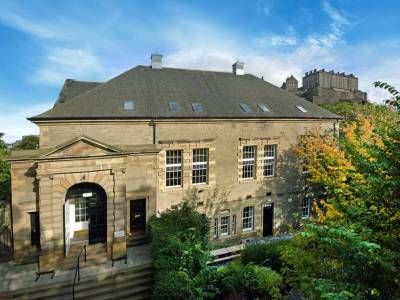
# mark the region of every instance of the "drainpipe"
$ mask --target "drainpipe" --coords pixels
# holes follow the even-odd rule
[[[149,124],[149,125],[153,127],[153,144],[156,144],[156,121],[153,119],[152,119]]]

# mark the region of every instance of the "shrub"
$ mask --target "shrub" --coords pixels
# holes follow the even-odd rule
[[[154,295],[154,299],[192,299],[199,294],[205,294],[212,293],[212,289],[205,281],[208,277],[202,273],[203,279],[195,277],[206,268],[206,264],[209,258],[209,243],[208,239],[209,229],[209,224],[206,216],[197,212],[185,202],[176,209],[167,211],[161,214],[160,217],[152,217],[150,221],[150,232],[152,239],[152,253],[155,261],[156,277]]]
[[[282,265],[282,253],[285,248],[291,243],[291,240],[278,240],[265,244],[261,244],[247,245],[241,252],[241,260],[243,264],[253,263],[257,265],[269,267],[275,271],[280,272]]]
[[[227,266],[221,267],[218,271],[222,273],[222,276],[220,289],[223,295],[229,296],[230,295],[241,295],[250,299],[281,299],[280,289],[282,285],[282,278],[280,274],[267,267],[258,266],[251,264],[244,265],[238,260]]]
[[[215,299],[221,292],[220,288],[222,279],[222,273],[218,271],[215,267],[206,267],[194,278],[195,282],[198,298],[203,299]]]
[[[156,283],[153,293],[153,299],[168,299],[179,300],[194,299],[195,286],[193,281],[186,272],[180,271],[169,271],[165,272],[158,272],[155,279]]]

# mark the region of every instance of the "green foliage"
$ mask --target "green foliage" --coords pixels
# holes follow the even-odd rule
[[[245,265],[240,262],[240,259],[227,266],[222,267],[218,270],[223,274],[221,282],[221,290],[224,295],[240,295],[248,297],[248,299],[281,299],[280,289],[282,285],[282,276],[278,273],[267,267],[257,266],[253,264],[249,264]]]
[[[269,267],[275,271],[280,272],[283,263],[281,256],[284,250],[291,242],[290,240],[279,240],[264,244],[245,245],[247,246],[241,251],[241,260],[243,264],[253,263],[257,265]]]
[[[2,139],[4,135],[3,133],[0,133],[0,200],[9,200],[11,195],[11,182],[10,167],[8,163],[4,160],[2,158],[6,157],[9,153],[6,143]]]
[[[209,243],[208,239],[209,229],[209,223],[206,216],[197,212],[185,202],[176,209],[163,212],[160,217],[153,217],[150,221],[150,229],[152,240],[152,253],[155,261],[156,273],[156,280],[154,294],[154,298],[159,299],[193,299],[194,293],[198,294],[207,294],[210,290],[208,283],[195,276],[203,276],[209,259]],[[196,286],[196,283],[207,285],[206,287]],[[175,284],[174,280],[183,281],[179,284]],[[171,282],[168,282],[168,276],[171,276]]]
[[[388,91],[392,97],[392,99],[389,99],[384,102],[397,108],[397,110],[400,110],[400,93],[396,88],[391,85],[388,84],[388,83],[377,81],[378,82],[374,82],[374,86],[380,88],[384,89]]]
[[[309,299],[398,299],[400,286],[399,266],[400,258],[400,188],[400,131],[398,126],[400,118],[398,113],[384,106],[371,104],[359,105],[347,103],[324,107],[344,117],[339,138],[334,138],[324,133],[312,134],[303,138],[298,152],[300,156],[309,155],[309,173],[305,181],[312,187],[313,194],[318,190],[320,194],[324,194],[326,214],[314,207],[316,212],[308,223],[304,225],[304,231],[296,236],[295,241],[285,249],[282,256],[284,263],[284,274],[289,284],[302,292]]]
[[[214,299],[221,294],[221,285],[223,274],[214,267],[206,267],[194,278],[196,289],[198,299]]]
[[[28,136],[23,136],[21,140],[16,141],[13,146],[13,150],[29,150],[38,149],[39,147],[39,136],[35,135],[26,135]]]
[[[393,287],[397,286],[396,281],[397,271],[394,265],[397,257],[387,254],[381,246],[365,239],[371,233],[367,232],[359,232],[346,225],[341,225],[331,222],[323,225],[310,223],[306,225],[304,231],[298,234],[291,245],[284,250],[283,257],[285,264],[284,274],[288,279],[290,284],[297,287],[306,295],[311,298],[332,299],[329,295],[342,293],[339,299],[366,299],[375,294],[387,299],[394,297],[395,291],[391,291]],[[343,298],[346,294],[350,298]]]
[[[157,273],[155,280],[156,283],[154,288],[153,295],[153,299],[158,299],[163,300],[165,299],[178,300],[195,299],[195,288],[193,280],[189,276],[186,272],[182,271],[166,271],[168,272]]]

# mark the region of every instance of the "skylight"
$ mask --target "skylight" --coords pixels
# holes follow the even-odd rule
[[[192,104],[192,108],[194,112],[203,112],[203,107],[202,103],[192,103],[191,106]]]
[[[270,111],[268,107],[264,104],[258,104],[258,107],[264,112],[269,112]]]
[[[297,109],[298,109],[302,112],[304,113],[308,112],[304,107],[300,105],[296,105]]]
[[[240,105],[244,112],[252,112],[252,108],[247,104],[240,103]]]
[[[129,100],[130,101],[124,101],[123,106],[124,110],[134,110],[135,108],[135,106],[133,101]]]
[[[173,102],[169,102],[169,105],[171,112],[179,112],[179,104],[177,102],[171,101]]]

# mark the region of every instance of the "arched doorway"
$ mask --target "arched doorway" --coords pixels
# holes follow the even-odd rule
[[[74,185],[68,190],[65,201],[64,210],[65,255],[67,255],[69,250],[70,245],[74,243],[87,242],[90,244],[102,243],[106,242],[107,222],[107,211],[106,203],[107,197],[103,188],[95,183],[81,183]]]

